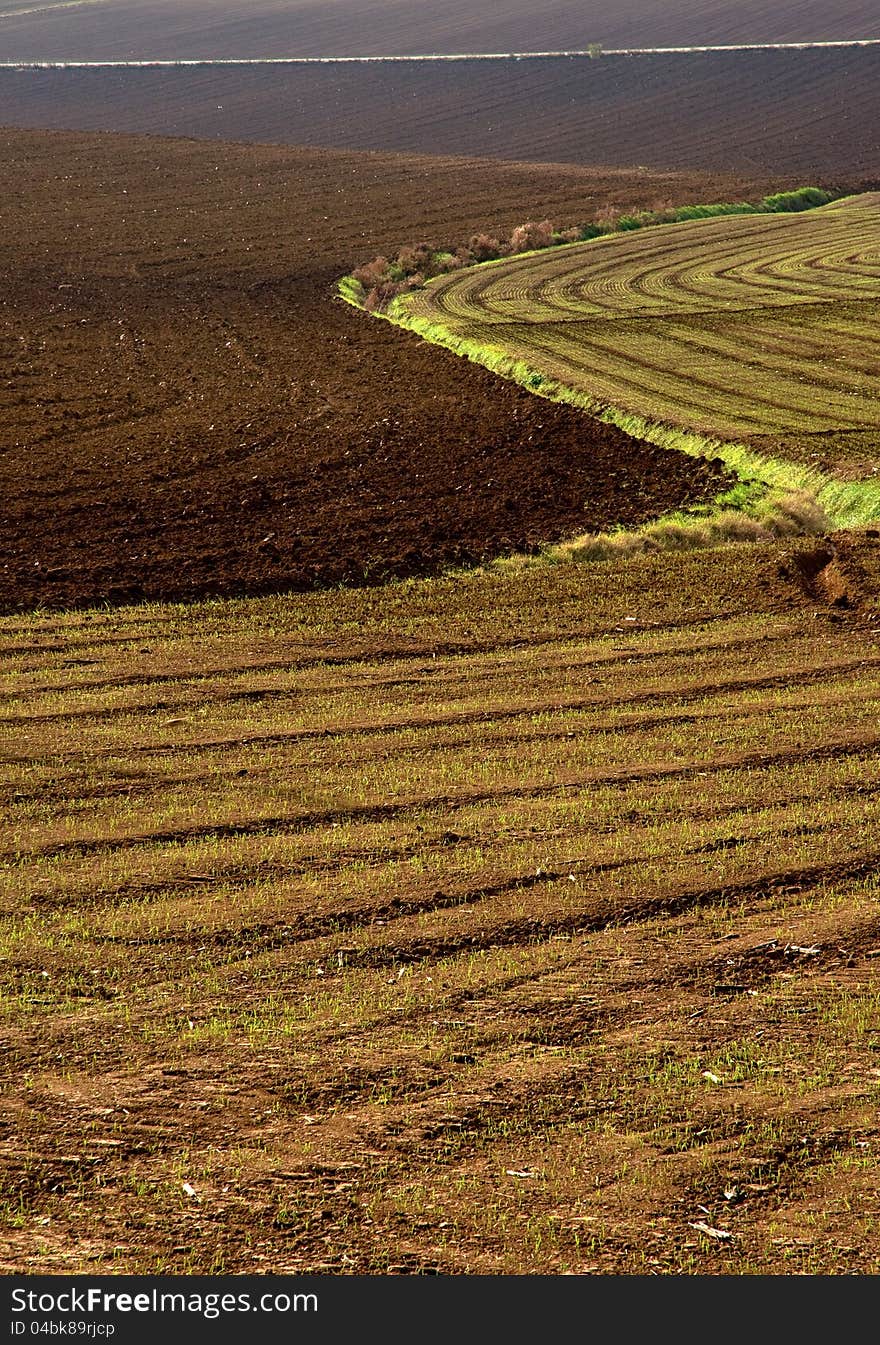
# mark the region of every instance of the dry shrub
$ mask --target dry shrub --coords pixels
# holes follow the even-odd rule
[[[583,231],[581,227],[571,227],[564,230],[554,232],[552,240],[554,244],[566,244],[581,241]]]
[[[515,254],[549,247],[553,245],[553,227],[551,221],[545,219],[538,223],[530,221],[516,227],[510,235],[509,246],[511,254]]]
[[[762,519],[775,536],[788,536],[802,534],[821,534],[831,530],[832,524],[824,510],[815,497],[803,490],[793,490],[782,495],[768,498],[759,512]]]
[[[441,251],[433,253],[426,271],[429,276],[443,275],[461,269],[465,262],[460,250],[455,252]]]
[[[664,550],[685,551],[703,548],[711,544],[715,540],[711,523],[707,520],[691,521],[663,520],[649,526],[644,532],[644,540],[648,550]]]
[[[396,262],[397,267],[405,277],[419,272],[426,273],[430,266],[433,251],[429,244],[424,241],[413,246],[404,247],[398,254]]]
[[[735,510],[723,511],[711,521],[711,544],[722,544],[726,542],[758,542],[771,540],[773,535],[772,530],[761,520]]]
[[[637,554],[642,554],[650,549],[644,536],[634,532],[622,532],[613,534],[605,533],[592,534],[563,545],[558,549],[563,558],[578,562],[584,562],[623,558]]]
[[[733,543],[771,541],[775,538],[806,534],[819,534],[830,530],[830,521],[818,501],[806,492],[794,490],[783,494],[767,495],[754,516],[735,510],[724,511],[710,518],[688,520],[683,518],[660,520],[638,531],[590,534],[560,545],[554,552],[558,558],[580,562],[616,559],[658,551],[684,551]]]
[[[479,233],[471,236],[467,246],[467,250],[472,260],[477,263],[498,259],[501,254],[501,243],[499,239],[484,233]]]
[[[365,291],[369,291],[390,278],[390,262],[383,256],[378,256],[372,261],[358,268],[352,272],[352,277],[361,284]]]
[[[388,280],[372,287],[365,295],[363,306],[368,312],[383,311],[395,296],[401,292],[401,285],[397,282]]]
[[[594,217],[594,224],[603,230],[608,231],[613,230],[616,226],[622,212],[617,207],[609,206],[604,206],[597,211]]]

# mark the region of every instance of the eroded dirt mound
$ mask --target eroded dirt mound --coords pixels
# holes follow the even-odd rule
[[[508,227],[538,211],[563,221],[587,218],[602,206],[757,194],[774,184],[757,180],[399,158],[107,137],[8,132],[3,136],[2,247],[4,259],[2,450],[5,481],[0,532],[0,609],[124,599],[270,591],[425,572],[451,562],[472,561],[620,522],[629,526],[719,489],[717,470],[638,443],[567,408],[553,406],[334,299],[334,280],[353,263],[417,238],[457,241],[477,227]]]
[[[878,562],[876,541],[880,533],[876,528],[871,527],[849,532],[841,532],[817,544],[803,542],[779,561],[778,572],[783,580],[793,581],[811,600],[836,609],[874,609],[878,587]]]

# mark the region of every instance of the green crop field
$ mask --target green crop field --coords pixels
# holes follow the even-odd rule
[[[853,436],[858,458],[873,450],[880,427],[880,193],[848,198],[803,214],[722,217],[646,229],[505,259],[445,276],[397,302],[395,313],[419,330],[524,362],[532,371],[625,412],[722,437],[797,436],[836,433]]]

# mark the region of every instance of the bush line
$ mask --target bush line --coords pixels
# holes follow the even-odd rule
[[[658,225],[730,215],[774,214],[799,212],[828,204],[839,196],[815,186],[804,186],[795,190],[768,195],[756,203],[744,202],[688,205],[677,207],[666,205],[632,213],[622,213],[608,206],[592,222],[563,229],[556,228],[549,219],[527,222],[514,228],[509,236],[502,238],[479,232],[457,248],[443,248],[424,242],[402,248],[394,260],[381,255],[341,279],[338,292],[349,302],[372,312],[385,312],[396,297],[423,287],[429,280],[471,266],[547,248],[588,241],[600,237]]]

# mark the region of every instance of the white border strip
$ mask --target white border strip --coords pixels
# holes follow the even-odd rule
[[[797,51],[835,49],[852,49],[880,46],[880,38],[836,41],[811,41],[794,43],[744,44],[642,48],[603,49],[599,57],[591,57],[588,50],[566,50],[531,52],[429,54],[411,55],[296,57],[206,58],[81,61],[34,60],[0,62],[0,69],[27,70],[206,67],[285,66],[410,63],[443,63],[469,61],[513,61],[571,58],[601,59],[606,56],[630,56],[764,51]]]

